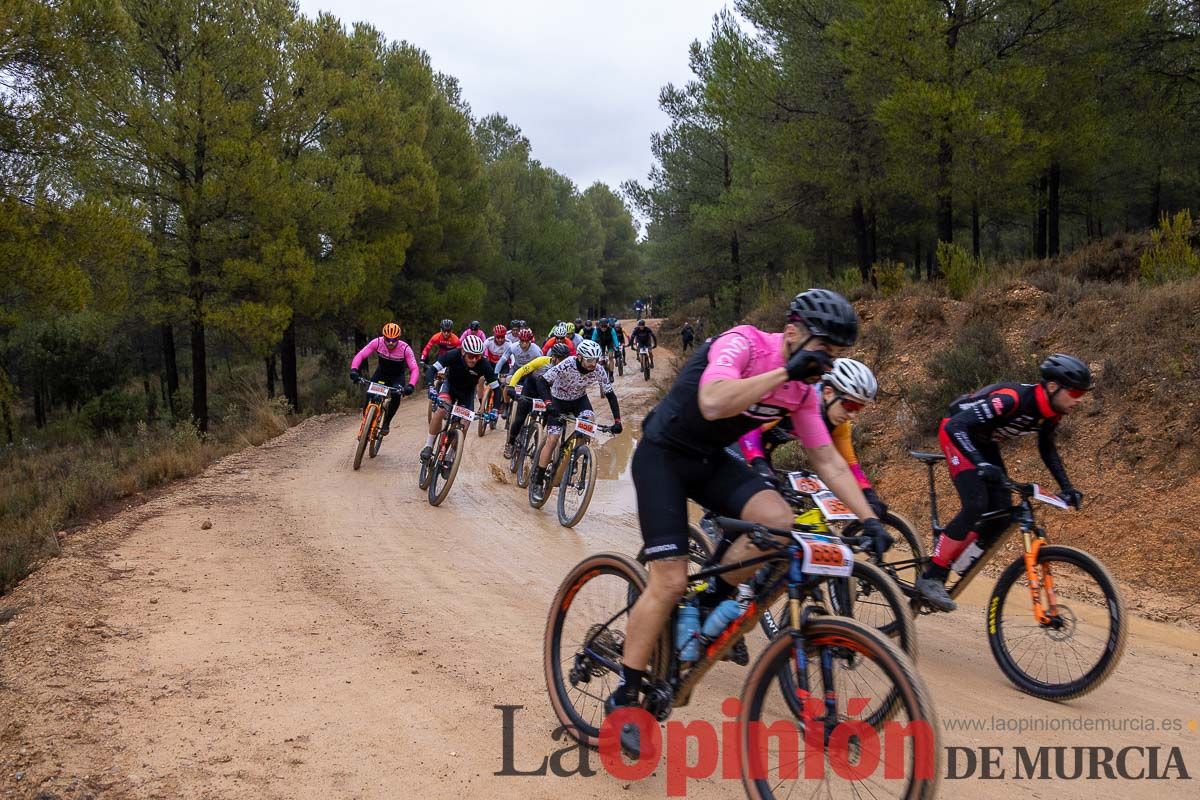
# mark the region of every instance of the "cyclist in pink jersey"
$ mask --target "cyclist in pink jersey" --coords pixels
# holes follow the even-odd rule
[[[686,589],[688,557],[687,502],[690,498],[715,513],[786,529],[791,527],[793,515],[787,503],[765,478],[724,450],[746,433],[768,422],[788,416],[819,477],[863,520],[864,532],[875,539],[877,549],[886,549],[891,540],[865,499],[851,470],[833,445],[821,415],[816,383],[831,368],[834,357],[857,341],[858,317],[850,303],[834,291],[811,289],[796,296],[790,304],[783,333],[771,334],[750,326],[737,326],[701,346],[684,366],[668,394],[643,421],[643,435],[631,462],[650,582],[631,610],[623,649],[621,682],[606,702],[606,711],[640,702],[640,691],[651,653],[664,624]],[[716,577],[717,591],[702,595],[705,605],[719,603],[755,572],[753,567]],[[641,749],[638,727],[630,722],[620,731],[621,746],[635,758]],[[738,538],[721,558],[726,565],[754,555],[746,538]]]
[[[360,377],[360,367],[374,354],[378,359],[375,373],[371,376],[372,381],[403,389],[406,395],[411,395],[415,389],[414,385],[418,375],[418,367],[416,358],[410,346],[401,339],[401,329],[398,323],[390,322],[383,327],[381,336],[371,341],[355,355],[351,363],[350,377],[356,383]],[[389,404],[382,428],[382,435],[388,435],[390,424],[400,404],[398,400]]]

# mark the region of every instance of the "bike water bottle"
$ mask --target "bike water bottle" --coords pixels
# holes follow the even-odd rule
[[[952,563],[951,568],[960,575],[965,574],[978,558],[984,551],[977,542],[978,534],[973,531],[968,534],[967,540],[968,544],[956,560]]]
[[[681,661],[697,661],[702,653],[698,636],[700,631],[700,615],[698,605],[694,599],[681,604],[678,610],[675,637],[676,648],[679,652]]]
[[[737,600],[727,599],[715,607],[705,621],[702,630],[703,635],[710,641],[718,638],[728,625],[741,615],[742,611],[741,605]]]

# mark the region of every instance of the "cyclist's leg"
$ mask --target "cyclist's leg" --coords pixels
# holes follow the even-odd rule
[[[623,654],[623,679],[614,696],[617,706],[635,702],[656,641],[672,610],[686,588],[688,559],[687,477],[705,465],[650,442],[642,441],[633,454],[632,474],[637,496],[639,520],[650,581],[630,612]]]
[[[388,406],[383,423],[383,428],[385,431],[389,429],[390,423],[398,410],[400,405],[400,401],[398,397],[392,397],[389,401]],[[393,388],[399,389],[403,387],[403,382],[399,381],[387,384]]]
[[[546,416],[546,436],[539,455],[538,466],[539,473],[547,467],[552,459],[564,427],[563,416],[567,414],[578,414],[579,400],[569,401],[551,397]],[[580,399],[587,401],[586,397]]]
[[[713,471],[706,481],[689,495],[706,508],[724,516],[730,516],[780,529],[791,529],[794,516],[790,506],[765,478],[740,459],[722,451],[710,458],[714,465]],[[722,557],[722,563],[728,564],[760,553],[745,537],[737,537]],[[726,574],[718,577],[719,595],[725,594],[754,574],[756,567]]]

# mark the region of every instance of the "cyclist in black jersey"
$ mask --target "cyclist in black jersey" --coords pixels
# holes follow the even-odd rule
[[[984,549],[1009,527],[1006,517],[979,523],[980,517],[990,511],[1012,507],[1011,493],[1003,483],[1007,477],[999,445],[1010,438],[1037,432],[1040,456],[1060,487],[1060,498],[1078,509],[1084,495],[1070,483],[1055,445],[1055,433],[1062,417],[1072,412],[1095,383],[1086,363],[1070,355],[1053,354],[1040,365],[1041,382],[1032,385],[1009,382],[995,383],[953,401],[939,428],[939,440],[962,507],[939,538],[929,566],[915,584],[921,595],[938,609],[949,611],[957,607],[944,588],[951,564],[977,538]]]
[[[654,365],[653,351],[657,346],[656,334],[648,327],[643,319],[639,319],[636,325],[629,335],[629,345],[635,356],[640,347],[645,347],[649,349],[650,365],[652,369]]]
[[[496,389],[499,385],[493,366],[484,355],[484,340],[471,334],[463,339],[461,348],[448,351],[427,369],[427,382],[432,387],[438,385],[437,379],[442,378],[437,394],[442,400],[473,409],[479,380],[483,378],[488,389]],[[421,453],[421,460],[427,460],[432,454],[434,441],[442,426],[447,410],[440,407],[432,415],[429,424],[427,443]]]

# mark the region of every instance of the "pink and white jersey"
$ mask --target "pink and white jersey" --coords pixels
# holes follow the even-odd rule
[[[700,412],[698,398],[699,387],[715,381],[750,378],[786,366],[781,333],[768,333],[748,325],[736,327],[705,343],[684,366],[670,392],[647,419],[644,428],[647,438],[692,453],[710,453],[736,443],[741,436],[764,424],[790,415],[793,429],[804,446],[812,448],[830,444],[831,439],[821,417],[817,388],[801,382],[788,381],[775,388],[740,414],[718,420],[706,420]]]
[[[388,348],[383,337],[376,337],[355,355],[351,363],[351,369],[360,369],[361,365],[372,355],[377,356],[379,360],[377,369],[378,379],[389,383],[399,379],[403,372],[403,367],[407,365],[409,382],[415,382],[418,371],[417,360],[410,346],[402,340],[393,348]]]
[[[495,337],[488,337],[485,342],[484,351],[490,363],[497,364],[506,351],[507,345],[507,341],[503,341],[499,343],[496,342]]]

